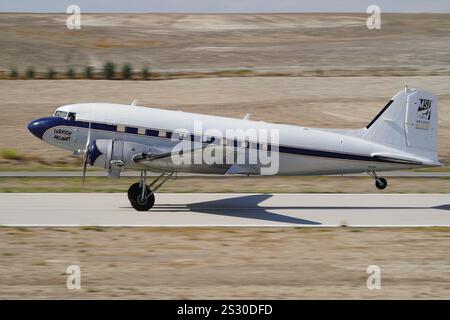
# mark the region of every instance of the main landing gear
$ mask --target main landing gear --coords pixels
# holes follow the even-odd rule
[[[368,171],[368,173],[375,181],[375,185],[378,189],[382,190],[386,188],[387,186],[387,181],[386,179],[382,177],[378,177],[375,171]]]
[[[147,211],[153,207],[155,200],[154,192],[156,192],[166,181],[174,176],[174,172],[168,173],[163,173],[159,176],[152,182],[148,185],[146,184],[147,176],[146,170],[141,172],[140,182],[134,184],[129,187],[128,192],[128,198],[130,202],[134,209],[138,211]]]

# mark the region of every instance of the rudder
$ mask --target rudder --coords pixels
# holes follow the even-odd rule
[[[397,93],[373,120],[369,124],[365,129],[364,138],[384,145],[388,145],[407,152],[419,154],[433,160],[437,160],[437,120],[438,102],[437,97],[430,92],[418,89],[406,89]]]

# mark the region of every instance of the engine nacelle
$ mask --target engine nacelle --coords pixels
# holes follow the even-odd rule
[[[145,145],[133,142],[107,139],[96,139],[89,144],[88,151],[88,161],[91,166],[101,167],[111,172],[120,173],[120,169],[134,165],[132,158],[136,154],[149,151],[149,147]]]

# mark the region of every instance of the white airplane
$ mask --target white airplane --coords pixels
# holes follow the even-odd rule
[[[178,172],[185,172],[209,174],[282,175],[314,175],[356,173],[366,172],[373,178],[378,189],[383,189],[388,185],[386,180],[375,173],[381,171],[441,166],[437,154],[437,98],[431,93],[423,90],[406,88],[396,94],[366,127],[359,129],[319,129],[249,120],[249,114],[242,119],[237,119],[136,106],[135,100],[131,105],[96,103],[73,104],[57,108],[52,117],[40,118],[29,123],[28,128],[35,136],[52,145],[70,150],[75,154],[84,156],[83,183],[87,164],[106,169],[111,177],[119,177],[122,170],[139,170],[141,175],[140,181],[129,188],[128,195],[131,204],[136,210],[147,211],[153,206],[155,199],[154,194],[167,179],[175,177]],[[157,172],[161,175],[147,185],[147,171]]]

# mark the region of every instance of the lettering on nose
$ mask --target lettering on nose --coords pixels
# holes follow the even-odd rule
[[[64,129],[63,129],[57,128],[59,129],[54,129],[54,134],[53,139],[64,142],[70,141],[72,133],[71,131]]]

